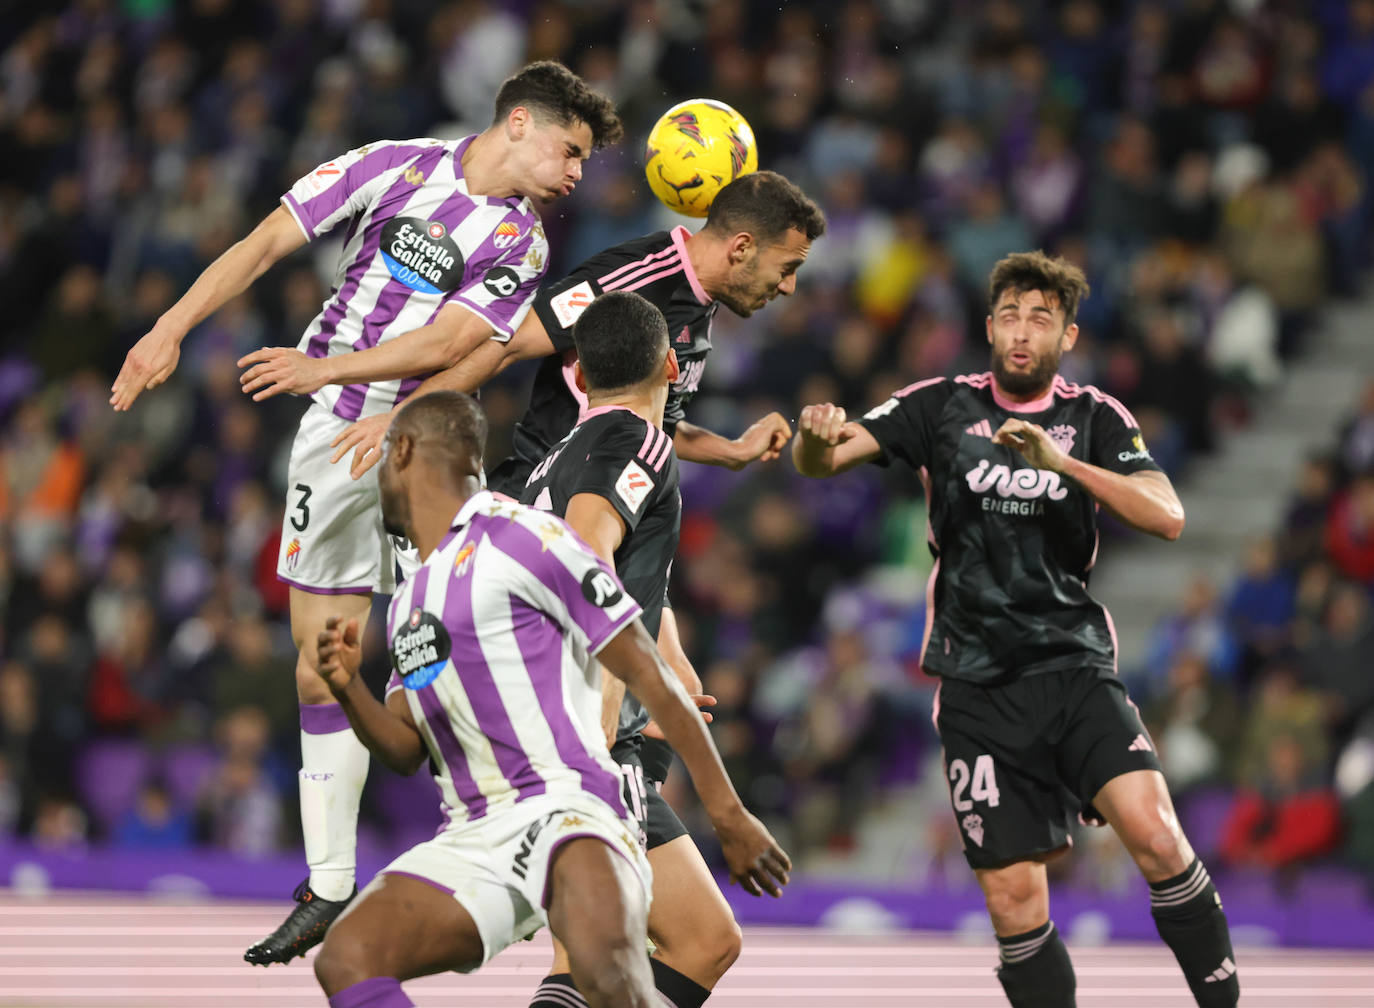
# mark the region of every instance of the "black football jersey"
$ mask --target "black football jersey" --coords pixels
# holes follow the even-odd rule
[[[707,295],[694,273],[684,245],[691,232],[681,226],[671,231],[658,232],[617,245],[586,260],[563,279],[538,290],[533,308],[546,329],[556,352],[541,361],[533,384],[529,407],[513,431],[513,451],[522,463],[521,475],[540,462],[576,423],[586,397],[576,389],[572,364],[576,357],[571,329],[583,310],[601,293],[612,290],[633,290],[658,307],[667,320],[670,344],[677,356],[681,374],[671,388],[664,415],[664,429],[671,438],[685,408],[698,389],[711,343],[711,321],[719,305]],[[506,493],[519,493],[519,487],[500,486]]]
[[[613,558],[618,578],[643,611],[641,619],[651,635],[657,638],[671,565],[679,541],[681,514],[678,461],[668,434],[622,406],[593,408],[548,454],[531,473],[521,496],[521,502],[565,517],[570,500],[578,494],[589,493],[605,498],[626,522],[626,533]],[[649,719],[641,704],[627,692],[617,736],[622,739],[642,729]]]
[[[930,547],[937,560],[932,576],[922,667],[933,674],[982,683],[1002,682],[1023,675],[1074,667],[1115,671],[1115,636],[1109,614],[1089,593],[1086,585],[1098,551],[1097,505],[1093,497],[1059,474],[1031,467],[1015,449],[992,444],[991,435],[1013,415],[1042,426],[1059,447],[1074,457],[1120,474],[1159,469],[1146,448],[1134,417],[1116,400],[1091,386],[1078,386],[1057,377],[1048,395],[1028,405],[1007,401],[995,391],[991,373],[919,381],[895,394],[860,420],[878,442],[883,466],[900,459],[916,470],[927,492]]]

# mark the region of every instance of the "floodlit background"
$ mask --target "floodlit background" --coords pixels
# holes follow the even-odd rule
[[[1374,2],[887,0],[801,3],[344,0],[71,0],[0,6],[0,588],[0,887],[118,888],[286,900],[304,871],[295,803],[298,732],[285,586],[275,580],[287,452],[302,400],[253,404],[238,392],[235,358],[261,345],[294,344],[326,295],[335,248],[325,239],[284,262],[186,339],[177,378],[118,417],[105,402],[123,354],[211,260],[265,216],[297,176],[369,139],[464,135],[485,127],[498,82],[532,58],[558,57],[616,99],[629,129],[624,146],[595,155],[576,194],[545,212],[554,278],[608,244],[684,222],[654,203],[641,174],[642,141],[655,117],[680,99],[711,96],[733,104],[755,127],[762,166],[787,173],[823,205],[830,224],[799,276],[798,292],[746,321],[722,313],[694,422],[734,435],[763,413],[830,399],[859,413],[918,378],[986,369],[983,280],[1002,254],[1040,246],[1082,264],[1093,286],[1064,375],[1122,398],[1181,491],[1190,525],[1178,544],[1144,541],[1108,524],[1093,587],[1112,606],[1122,644],[1120,669],[1154,734],[1188,831],[1215,875],[1242,943],[1374,944],[1374,339],[1370,339],[1371,188],[1374,178]],[[671,591],[687,648],[718,705],[713,733],[743,794],[795,856],[803,879],[783,901],[738,906],[746,921],[977,929],[982,903],[958,848],[929,717],[934,682],[918,670],[928,572],[924,508],[913,475],[870,467],[824,483],[800,479],[786,459],[738,473],[684,465],[684,533]],[[1072,942],[1153,936],[1143,884],[1110,835],[1080,834],[1074,856],[1057,864],[1056,916]],[[374,772],[364,804],[363,876],[437,822],[433,786]],[[485,388],[493,463],[503,456],[532,371],[524,367]],[[714,845],[679,778],[669,784],[711,858]]]

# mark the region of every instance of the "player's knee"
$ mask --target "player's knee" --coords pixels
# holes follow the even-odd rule
[[[1043,889],[1032,877],[1015,877],[1000,879],[997,884],[985,886],[985,901],[991,918],[1000,933],[1019,933],[1039,925],[1047,913],[1047,898]]]
[[[1171,877],[1183,871],[1187,866],[1187,848],[1181,833],[1176,825],[1161,821],[1151,825],[1143,834],[1135,846],[1135,858],[1142,871],[1157,877]]]
[[[330,930],[314,960],[314,971],[317,979],[326,994],[331,995],[375,975],[369,968],[368,955],[364,944],[351,938],[347,932]]]
[[[595,948],[589,948],[574,961],[572,968],[578,989],[591,1005],[612,1004],[619,998],[623,999],[626,990],[641,987],[647,982],[648,972],[642,936],[636,941],[629,934],[618,934],[602,935]]]
[[[738,923],[731,916],[724,926],[715,929],[712,933],[708,951],[712,960],[712,970],[718,978],[723,975],[739,957],[742,947],[742,931]]]

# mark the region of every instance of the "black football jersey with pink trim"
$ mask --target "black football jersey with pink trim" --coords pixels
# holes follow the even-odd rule
[[[881,466],[900,459],[918,473],[927,495],[930,549],[937,560],[927,593],[927,621],[922,666],[932,674],[981,683],[1001,682],[1044,671],[1079,668],[1115,671],[1116,645],[1110,614],[1088,592],[1087,584],[1098,548],[1097,504],[1092,496],[1054,472],[1034,468],[1013,448],[994,445],[990,436],[1013,415],[1039,425],[1070,455],[1119,474],[1159,469],[1145,446],[1135,419],[1121,403],[1093,387],[1071,384],[1058,377],[1044,398],[1024,405],[1005,400],[996,390],[990,373],[924,380],[899,391],[860,420],[879,443]]]

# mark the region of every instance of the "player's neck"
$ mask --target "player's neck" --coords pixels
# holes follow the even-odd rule
[[[994,374],[992,385],[995,399],[1015,404],[1019,406],[1038,403],[1050,395],[1054,384],[1053,380],[1041,387],[1029,392],[1010,392],[1000,383]]]
[[[624,393],[609,394],[604,396],[588,395],[588,409],[595,409],[609,407],[618,407],[630,410],[638,416],[657,427],[662,427],[664,410],[666,405],[666,396],[656,396],[639,392],[631,391]]]
[[[428,485],[420,500],[412,499],[410,503],[410,520],[407,534],[416,548],[422,561],[427,559],[443,540],[452,526],[455,517],[472,496],[482,488],[475,476],[463,479],[457,488],[437,480]]]
[[[712,300],[717,300],[728,276],[728,261],[718,248],[719,243],[707,232],[703,230],[689,235],[683,244],[693,272],[702,288]]]
[[[516,195],[516,190],[507,177],[504,161],[505,150],[495,131],[499,127],[492,127],[475,136],[465,151],[461,160],[462,171],[467,184],[469,194],[495,198],[502,198]]]

